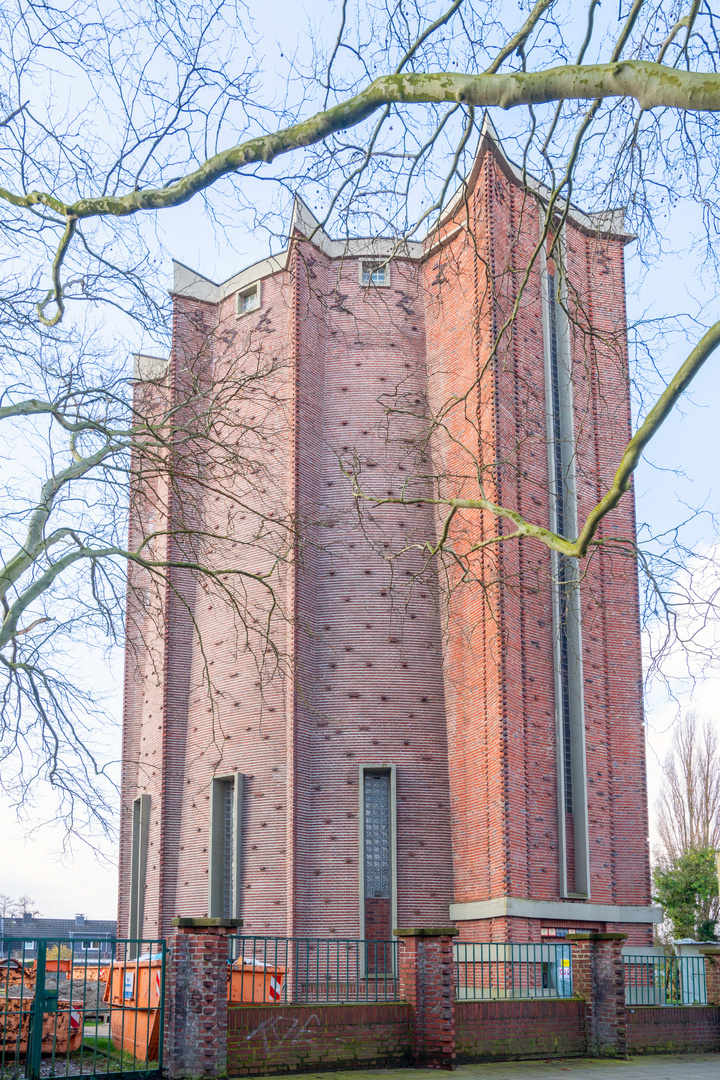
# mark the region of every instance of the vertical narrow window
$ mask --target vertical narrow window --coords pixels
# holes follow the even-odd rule
[[[228,776],[216,777],[212,783],[210,814],[209,873],[209,888],[208,913],[210,917],[225,918],[239,918],[240,899],[241,839],[243,788],[243,776],[239,772]]]
[[[554,531],[562,536],[567,536],[566,525],[568,514],[564,457],[563,421],[561,398],[561,382],[558,333],[557,284],[555,274],[548,273],[549,366],[551,438],[550,442],[551,470],[551,498]],[[557,566],[555,576],[558,599],[558,624],[556,629],[558,653],[559,708],[562,734],[562,759],[565,814],[573,814],[573,788],[571,744],[572,740],[570,707],[568,619],[569,615],[568,595],[571,582],[567,558],[558,552],[556,559]]]
[[[131,869],[128,935],[130,939],[141,939],[143,935],[145,886],[151,798],[147,793],[134,798],[132,806],[131,841]]]
[[[223,881],[223,917],[232,917],[234,913],[234,876],[233,872],[235,860],[235,823],[234,819],[235,803],[235,782],[226,780],[223,784],[224,790],[224,812],[223,865],[222,869]]]
[[[396,919],[396,838],[395,815],[395,771],[393,767],[376,768],[369,766],[360,767],[360,869],[361,936],[367,943],[367,972],[388,970],[391,966],[391,949],[385,944],[391,940]]]
[[[582,634],[577,562],[553,551],[551,555],[553,580],[553,616],[555,679],[560,885],[561,894],[581,898],[589,897],[587,797],[582,662]],[[568,322],[563,302],[564,280],[548,259],[544,274],[545,296],[544,312],[550,523],[552,530],[562,536],[572,539],[577,533],[575,474],[575,440]]]
[[[365,894],[366,900],[380,899],[389,901],[391,897],[390,880],[390,776],[388,772],[365,772],[364,810],[365,842]]]

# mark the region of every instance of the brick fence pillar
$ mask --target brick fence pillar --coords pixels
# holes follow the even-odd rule
[[[720,1006],[720,945],[713,945],[709,944],[701,950],[705,958],[705,965],[707,1000],[708,1005]]]
[[[627,1041],[624,970],[621,948],[628,935],[620,933],[595,933],[570,934],[564,939],[572,944],[573,993],[585,1000],[585,1012],[588,1056],[627,1057]]]
[[[242,925],[242,920],[210,918],[177,918],[172,920],[173,932],[169,935],[166,983],[165,1030],[165,1072],[169,1078],[192,1077],[215,1077],[227,1072],[227,1014],[228,934]]]
[[[453,1069],[455,1059],[455,990],[453,949],[452,938],[459,932],[454,928],[414,928],[395,930],[399,939],[398,956],[398,974],[402,996],[412,1006],[412,1057],[414,1066]]]

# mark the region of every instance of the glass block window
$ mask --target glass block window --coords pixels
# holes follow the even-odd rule
[[[228,918],[233,917],[234,911],[233,895],[235,840],[234,816],[235,785],[232,780],[224,782],[224,807],[223,880],[223,917]]]
[[[391,898],[391,836],[390,813],[390,771],[379,771],[364,773],[364,877],[366,898]]]
[[[225,918],[236,918],[241,904],[239,876],[241,862],[242,816],[244,779],[241,773],[235,773],[228,776],[214,777],[211,794],[208,913],[210,917]]]

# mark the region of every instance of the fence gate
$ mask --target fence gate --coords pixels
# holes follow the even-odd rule
[[[110,1076],[158,1078],[162,1071],[165,982],[165,942],[161,940],[114,940],[94,941],[79,939],[46,940],[0,937],[0,1080],[39,1080],[47,1077]]]

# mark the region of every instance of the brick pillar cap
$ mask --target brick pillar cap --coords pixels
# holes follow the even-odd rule
[[[187,917],[178,917],[171,920],[171,926],[178,928],[189,928],[206,929],[217,928],[234,929],[243,927],[243,920],[234,918]]]
[[[545,942],[558,943],[564,941],[592,941],[615,940],[627,940],[628,933],[612,932],[579,932],[577,933],[567,934],[565,938],[549,939],[545,939]]]
[[[399,937],[428,937],[455,936],[460,932],[457,927],[437,927],[421,928],[404,928],[396,929],[392,932]]]

